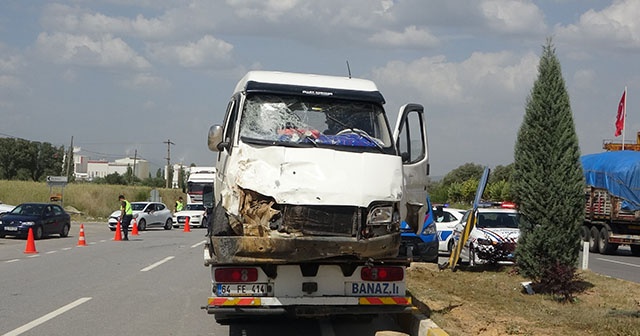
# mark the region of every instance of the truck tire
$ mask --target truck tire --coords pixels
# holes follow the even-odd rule
[[[590,234],[590,230],[589,226],[585,225],[583,225],[582,228],[582,232],[581,234],[583,242],[589,242]]]
[[[229,223],[229,220],[225,210],[222,206],[220,201],[213,212],[213,217],[210,223],[210,234],[214,236],[226,236],[235,235]]]
[[[617,249],[619,244],[609,243],[608,238],[609,240],[609,232],[606,227],[601,227],[600,232],[598,240],[598,248],[600,253],[603,254],[613,254]]]
[[[592,226],[590,230],[589,241],[589,252],[598,253],[599,251],[599,231],[596,226]]]
[[[630,245],[632,255],[635,256],[640,256],[640,245]]]

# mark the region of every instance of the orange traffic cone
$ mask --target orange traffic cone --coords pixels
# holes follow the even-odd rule
[[[35,242],[33,234],[32,228],[29,228],[28,235],[28,237],[25,250],[24,253],[27,254],[31,254],[38,253],[36,250],[35,246]]]
[[[138,234],[138,221],[137,223],[135,217],[133,220],[133,228],[131,230],[131,235],[133,236],[137,236]]]
[[[190,223],[189,225],[190,219],[190,217],[188,216],[186,216],[185,221],[183,232],[191,232],[190,227]]]
[[[84,228],[83,224],[81,224],[80,229],[78,242],[77,246],[87,246],[86,244],[85,237]]]
[[[120,221],[118,221],[116,226],[116,230],[114,238],[114,241],[121,241],[122,239],[121,234],[121,230]]]

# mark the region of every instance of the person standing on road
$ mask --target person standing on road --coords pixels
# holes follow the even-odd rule
[[[121,212],[120,219],[121,227],[123,235],[124,235],[123,240],[128,240],[128,228],[133,217],[132,207],[129,201],[127,201],[124,195],[120,195],[119,200],[121,204],[121,209],[120,207]]]
[[[176,202],[175,208],[175,212],[178,212],[183,210],[184,208],[184,204],[183,199],[184,198],[180,197],[179,198]]]

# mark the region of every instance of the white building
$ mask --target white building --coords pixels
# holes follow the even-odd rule
[[[121,175],[125,175],[130,166],[133,171],[134,175],[140,179],[145,179],[149,177],[149,164],[146,160],[138,158],[126,158],[118,159],[113,162],[109,162],[105,160],[91,160],[84,156],[78,153],[82,150],[78,147],[74,147],[74,174],[77,180],[91,180],[95,178],[103,178],[110,174],[117,173]]]

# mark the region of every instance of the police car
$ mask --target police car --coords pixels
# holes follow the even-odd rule
[[[438,251],[442,253],[451,253],[454,244],[453,235],[455,227],[463,216],[466,210],[446,207],[445,205],[435,205],[433,208],[433,212],[439,243]]]
[[[471,266],[479,264],[510,262],[514,262],[516,258],[514,254],[518,239],[520,235],[519,225],[520,221],[524,220],[512,203],[505,203],[500,206],[494,206],[483,208],[478,208],[478,213],[476,225],[470,233],[469,238],[464,244],[461,251],[460,256],[461,261],[468,261]],[[463,230],[470,212],[469,210],[462,218],[456,226],[454,230],[454,238],[458,243]]]

